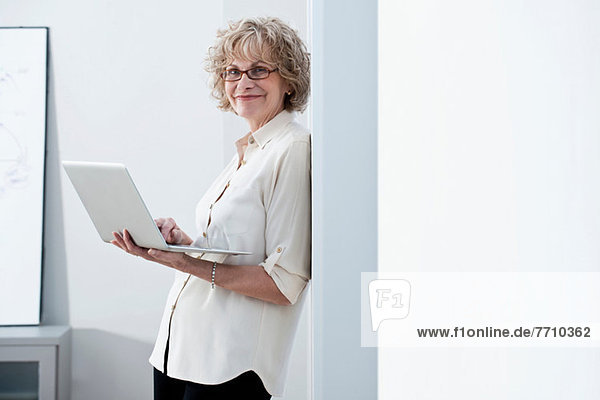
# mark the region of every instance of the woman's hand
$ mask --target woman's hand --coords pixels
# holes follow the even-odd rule
[[[193,241],[188,235],[179,228],[173,218],[159,218],[154,220],[155,221],[163,236],[166,242],[170,244],[181,245],[191,245]]]
[[[183,262],[186,256],[184,253],[168,252],[155,249],[150,249],[137,246],[134,242],[129,232],[125,229],[122,235],[117,232],[113,232],[114,239],[111,243],[130,254],[141,257],[147,260],[159,263],[175,269],[180,269]]]

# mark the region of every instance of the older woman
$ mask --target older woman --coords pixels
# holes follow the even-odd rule
[[[199,202],[196,209],[196,223],[200,233],[194,241],[171,219],[156,220],[168,243],[246,250],[253,254],[242,256],[204,254],[199,257],[137,247],[128,232],[116,233],[113,243],[128,252],[176,269],[176,274],[150,361],[154,367],[155,399],[266,399],[283,394],[290,352],[304,298],[303,291],[310,277],[310,134],[294,120],[295,112],[305,110],[309,92],[309,54],[295,31],[275,17],[239,20],[218,33],[217,44],[209,50],[207,69],[213,76],[212,90],[222,110],[232,111],[247,121],[250,131],[235,142],[236,154]]]

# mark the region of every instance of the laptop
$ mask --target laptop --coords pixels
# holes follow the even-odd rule
[[[123,164],[70,161],[62,161],[63,166],[102,240],[109,243],[114,239],[112,232],[121,232],[126,228],[138,246],[174,252],[213,253],[218,254],[241,255],[251,254],[250,252],[232,249],[204,248],[181,245],[167,244],[155,222],[148,210],[127,169]]]

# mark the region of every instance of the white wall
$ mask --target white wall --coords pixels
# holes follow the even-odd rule
[[[361,305],[360,297],[361,272],[377,270],[377,2],[372,0],[332,0],[322,1],[314,0],[312,4],[313,68],[313,336],[314,400],[371,400],[377,398],[377,353],[375,348],[360,348]]]
[[[247,126],[230,124],[210,98],[202,65],[207,48],[214,41],[216,29],[245,6],[240,0],[209,2],[175,1],[167,3],[135,0],[81,2],[72,0],[38,1],[4,2],[0,5],[0,26],[50,26],[50,43],[45,224],[45,257],[43,286],[43,324],[70,324],[73,328],[72,399],[147,399],[152,397],[151,367],[147,360],[151,351],[173,273],[168,269],[129,257],[110,245],[101,243],[85,211],[59,165],[59,161],[72,159],[125,162],[154,216],[174,216],[186,231],[195,233],[194,214],[195,203],[235,151],[231,139],[244,135]],[[295,347],[286,399],[306,399],[307,387],[308,319],[305,311]],[[294,1],[271,9],[306,32],[304,1]],[[267,9],[254,1],[253,8]],[[233,127],[238,131],[224,133]]]
[[[380,5],[379,80],[380,97],[379,168],[380,271],[599,271],[600,216],[597,211],[600,200],[600,127],[599,34],[600,9],[593,2],[557,0],[547,1],[381,1]],[[381,399],[600,399],[600,348],[472,348],[384,349],[379,350],[379,391]]]

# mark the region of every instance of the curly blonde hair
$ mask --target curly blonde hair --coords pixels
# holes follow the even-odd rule
[[[248,18],[228,23],[228,27],[217,31],[217,41],[208,51],[205,68],[210,75],[210,85],[213,97],[218,100],[218,108],[225,111],[234,111],[225,93],[225,84],[220,75],[236,58],[249,61],[262,61],[277,68],[280,75],[291,87],[291,94],[284,96],[284,108],[289,111],[302,111],[306,108],[310,91],[310,56],[305,45],[298,35],[297,31],[276,17],[259,17],[257,18]]]

